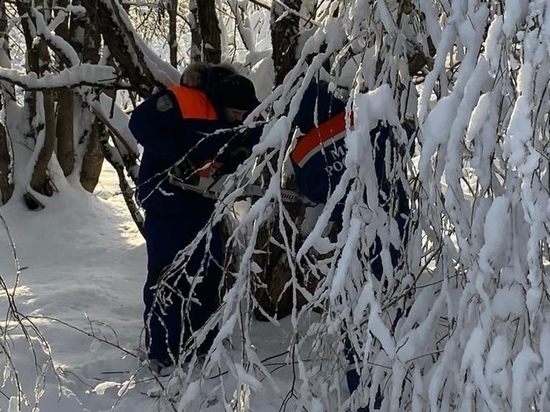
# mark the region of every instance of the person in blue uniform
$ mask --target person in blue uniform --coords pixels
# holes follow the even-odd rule
[[[222,272],[224,254],[221,228],[217,225],[210,228],[212,236],[208,244],[203,239],[179,275],[175,275],[171,265],[178,253],[193,242],[198,233],[208,222],[215,207],[215,200],[172,184],[167,173],[177,173],[180,178],[193,182],[198,169],[211,162],[233,162],[231,154],[233,150],[251,149],[258,139],[236,127],[258,103],[254,86],[250,80],[223,66],[210,66],[201,73],[201,88],[187,87],[184,83],[170,87],[151,96],[138,106],[131,115],[129,128],[143,149],[138,180],[138,198],[145,211],[144,231],[148,256],[146,281],[143,292],[147,356],[162,367],[178,363],[180,353],[193,346],[192,334],[202,327],[219,306],[218,293]],[[198,354],[207,352],[215,336],[215,329],[198,348]],[[201,277],[190,296],[191,284],[197,276]]]
[[[293,123],[302,132],[290,156],[298,190],[312,202],[318,204],[325,203],[333,190],[339,182],[345,170],[345,158],[347,151],[345,142],[346,122],[345,103],[328,90],[328,86],[320,82],[311,82],[305,92]],[[372,146],[377,149],[374,158],[374,165],[380,193],[379,200],[385,209],[389,210],[389,199],[391,193],[397,193],[397,211],[406,215],[409,211],[407,196],[401,182],[397,183],[398,187],[394,189],[386,175],[385,154],[389,147],[391,127],[380,121],[377,126],[370,131]],[[403,124],[410,137],[413,131],[409,126]],[[381,276],[381,271],[373,270],[376,276]],[[338,219],[337,215],[333,215],[334,221]],[[353,128],[353,119],[350,124]]]
[[[309,84],[305,92],[293,123],[302,132],[290,156],[294,172],[296,185],[301,194],[315,204],[324,204],[340,180],[345,170],[345,158],[347,151],[345,140],[346,124],[345,102],[329,91],[326,84],[314,81]],[[386,175],[386,150],[390,150],[391,127],[380,121],[370,132],[372,147],[377,149],[374,158],[374,166],[379,189],[379,203],[389,213],[391,197],[396,197],[396,206],[393,212],[402,238],[406,241],[407,223],[406,218],[410,211],[409,202],[402,182],[390,182]],[[346,358],[351,366],[346,375],[349,392],[353,393],[358,387],[360,381],[358,373],[355,368],[355,353],[351,346],[350,341],[346,338],[344,342]],[[369,253],[372,273],[378,280],[382,280],[383,268],[380,253],[382,249],[381,242],[377,238]],[[337,230],[341,222],[343,203],[336,207],[331,216],[331,220],[335,223]],[[396,266],[400,257],[400,251],[391,245],[390,252],[393,265]],[[404,127],[411,138],[413,129],[405,123]],[[379,405],[382,399],[378,391],[375,408]],[[358,412],[366,412],[369,408],[363,407]],[[398,314],[397,321],[402,314]]]
[[[297,113],[293,121],[294,126],[302,132],[290,156],[297,187],[301,194],[315,204],[324,204],[344,174],[347,149],[345,142],[346,123],[345,103],[329,91],[326,83],[312,82],[306,89]],[[409,202],[402,182],[390,182],[386,174],[386,150],[390,150],[389,143],[392,128],[380,121],[370,132],[372,147],[376,149],[374,164],[379,190],[379,202],[386,211],[390,211],[390,201],[394,195],[397,199],[397,205],[394,211],[401,235],[405,236],[406,218],[410,211]],[[381,245],[377,243],[372,251],[371,268],[374,275],[380,280],[383,270],[380,255]],[[332,220],[338,223],[341,218],[341,207],[332,213]],[[391,253],[394,265],[398,262],[399,252],[392,248]],[[409,125],[404,125],[410,138],[413,132]]]

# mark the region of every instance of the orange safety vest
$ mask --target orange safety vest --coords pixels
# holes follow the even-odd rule
[[[204,92],[194,88],[179,86],[173,86],[168,89],[174,94],[178,103],[181,113],[183,119],[193,119],[214,120],[218,120],[218,115],[214,107]]]
[[[183,119],[217,120],[218,118],[217,112],[208,98],[205,93],[197,89],[181,86],[173,86],[168,89],[175,95]],[[206,161],[196,173],[199,177],[206,178],[210,177],[222,164],[218,162]]]

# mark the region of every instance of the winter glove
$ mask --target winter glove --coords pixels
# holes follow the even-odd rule
[[[184,182],[188,184],[196,185],[199,179],[199,177],[196,172],[198,168],[194,164],[187,156],[182,162],[174,166],[170,171],[170,175],[180,181]]]
[[[236,171],[239,165],[243,163],[251,154],[251,149],[244,146],[240,146],[233,150],[228,154],[223,156],[223,160],[222,165],[216,172],[215,176],[218,177],[218,176],[230,174]]]

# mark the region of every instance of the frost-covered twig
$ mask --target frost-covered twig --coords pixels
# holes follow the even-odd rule
[[[46,373],[50,370],[55,373],[50,347],[47,340],[33,321],[32,318],[21,313],[16,304],[16,296],[21,268],[19,262],[14,241],[12,237],[7,223],[1,214],[0,218],[10,245],[15,266],[15,275],[13,286],[9,286],[4,276],[0,276],[0,288],[7,301],[7,308],[4,320],[0,328],[0,348],[3,359],[2,366],[5,380],[4,385],[9,382],[15,390],[12,400],[19,410],[25,405],[32,408],[37,406],[44,391]],[[25,390],[18,371],[19,363],[13,353],[15,340],[21,337],[26,340],[33,360],[36,373],[36,378],[32,397]]]

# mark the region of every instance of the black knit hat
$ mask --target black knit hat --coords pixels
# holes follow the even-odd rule
[[[233,109],[249,111],[255,108],[260,103],[256,97],[255,89],[253,83],[246,77],[236,74],[232,74],[222,79],[219,84],[218,89],[218,102],[220,106]]]

